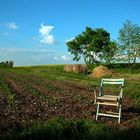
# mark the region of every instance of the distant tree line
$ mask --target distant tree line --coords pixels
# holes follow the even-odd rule
[[[119,34],[118,41],[111,40],[110,35],[105,29],[101,28],[91,29],[93,28],[87,27],[86,27],[85,31],[78,35],[73,39],[67,42],[68,50],[74,56],[73,60],[77,61],[83,58],[88,67],[91,65],[99,63],[111,64],[114,63],[125,63],[127,64],[127,68],[131,71],[135,64],[135,63],[140,61],[140,26],[131,23],[131,21],[127,20],[126,21],[123,25],[123,27],[119,30]]]
[[[0,62],[0,68],[12,68],[14,63],[13,61],[8,61],[4,62]]]

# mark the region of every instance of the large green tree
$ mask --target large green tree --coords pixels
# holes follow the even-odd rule
[[[74,55],[73,61],[74,60],[78,61],[81,57],[83,57],[86,64],[88,65],[93,64],[102,60],[103,61],[108,62],[106,63],[111,63],[111,60],[115,53],[117,46],[116,48],[116,43],[111,41],[110,39],[110,35],[107,31],[102,28],[98,28],[93,30],[92,28],[88,27],[86,27],[86,30],[80,34],[76,36],[73,40],[67,42],[68,50],[72,54]]]
[[[129,70],[133,70],[132,69],[137,60],[139,60],[140,56],[140,26],[136,25],[137,24],[132,24],[131,21],[127,20],[123,25],[124,26],[120,29],[119,34],[119,50],[120,60],[126,62],[127,62]]]

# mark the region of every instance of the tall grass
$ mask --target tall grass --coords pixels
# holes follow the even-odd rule
[[[3,139],[18,140],[46,140],[44,139],[51,140],[56,140],[54,139],[61,140],[102,140],[100,139],[109,140],[123,140],[127,139],[132,140],[139,140],[140,134],[140,121],[139,123],[136,119],[135,126],[136,127],[125,129],[123,129],[118,131],[117,128],[110,127],[103,124],[101,124],[94,122],[90,120],[80,120],[74,121],[66,120],[59,118],[53,118],[46,122],[37,122],[27,123],[19,129],[18,127],[18,130],[12,130],[8,136],[3,137]]]

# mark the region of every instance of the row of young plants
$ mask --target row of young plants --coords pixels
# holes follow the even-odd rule
[[[91,99],[87,97],[85,97],[85,94],[81,95],[77,94],[70,90],[66,90],[59,86],[54,85],[54,82],[48,80],[40,76],[38,76],[31,74],[27,74],[27,73],[25,74],[19,73],[14,71],[14,73],[12,72],[13,73],[8,73],[9,76],[16,81],[18,81],[22,87],[24,84],[24,89],[25,87],[27,91],[28,90],[31,93],[37,96],[39,96],[43,99],[46,99],[53,98],[49,100],[53,103],[60,100],[57,97],[62,95],[71,97],[71,99],[72,97],[74,101],[75,100],[79,101],[83,103],[91,103]],[[36,87],[40,87],[39,88],[44,90],[42,91],[40,90]]]
[[[48,94],[43,93],[38,89],[35,87],[35,82],[31,82],[31,80],[24,75],[19,75],[13,74],[12,76],[12,73],[8,75],[7,76],[13,80],[14,80],[14,81],[23,91],[24,92],[28,93],[29,97],[31,95],[38,97],[38,98],[43,101],[47,101],[49,103],[53,102],[53,98],[51,98],[51,96],[46,95]],[[32,78],[31,76],[30,78]]]
[[[32,95],[37,97],[41,100],[46,102],[50,105],[53,106],[57,105],[57,104],[59,101],[59,97],[63,94],[65,94],[65,91],[61,88],[54,86],[51,82],[43,80],[44,79],[39,79],[41,78],[34,75],[26,74],[24,74],[9,72],[7,74],[6,72],[7,79],[11,79],[14,80],[15,83],[21,87],[19,88],[23,88],[21,89],[29,94],[27,95]],[[68,94],[69,97],[72,94]]]
[[[34,75],[29,73],[30,74],[25,73],[27,74],[18,73],[18,71],[14,72],[9,72],[12,74],[9,74],[10,77],[16,80],[22,80],[23,82],[23,79],[26,83],[29,82],[34,85],[41,86],[42,86],[48,90],[49,91],[56,93],[57,92],[58,93],[62,93],[63,91],[63,89],[59,87],[54,86],[51,82],[47,81],[47,79],[45,80],[39,76]]]
[[[59,115],[60,116],[66,116],[70,117],[73,116],[69,114],[71,110],[72,114],[76,111],[72,111],[71,107],[77,103],[82,102],[82,109],[79,115],[76,116],[80,116],[83,110],[84,112],[86,107],[83,104],[87,104],[86,100],[78,95],[77,96],[73,95],[75,94],[74,92],[68,93],[64,93],[67,91],[63,90],[59,90],[59,92],[55,93],[56,92],[52,90],[52,93],[50,89],[49,91],[51,92],[49,94],[46,88],[47,87],[43,87],[43,83],[44,85],[49,83],[49,85],[50,87],[52,83],[47,81],[46,83],[45,81],[40,84],[43,79],[39,82],[39,80],[41,79],[37,80],[39,77],[34,76],[30,76],[28,79],[29,75],[20,74],[16,74],[11,72],[4,72],[5,78],[7,83],[8,83],[15,95],[16,99],[19,103],[19,105],[17,108],[16,113],[26,115],[28,116],[29,115],[24,108],[31,105],[35,103],[35,106],[33,105],[34,106],[31,110],[33,114],[36,113],[38,118],[40,119],[44,117],[40,116],[37,115],[40,114],[44,115],[45,113],[50,115],[51,116]],[[37,89],[35,85],[38,85],[40,88],[42,84],[42,87],[42,88],[46,89],[46,93],[45,90],[41,91],[38,89]],[[65,103],[66,103],[68,108],[64,107],[61,109],[60,109],[64,102]],[[47,104],[49,108],[44,109]],[[60,113],[55,109],[57,109],[62,113]],[[51,113],[47,113],[48,110]],[[26,98],[21,98],[24,96]],[[41,105],[36,105],[39,103]],[[77,108],[79,109],[80,107],[78,106]],[[38,110],[43,110],[43,112],[41,111]],[[51,88],[54,86],[53,84]],[[66,113],[65,111],[66,108]],[[62,104],[61,102],[62,100]]]
[[[11,90],[8,84],[5,80],[5,77],[3,73],[0,73],[0,87],[2,91],[2,93],[6,96],[7,102],[9,106],[14,107],[15,106],[17,102],[15,100],[14,95]]]

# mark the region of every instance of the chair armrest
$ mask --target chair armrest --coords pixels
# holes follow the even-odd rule
[[[97,94],[97,88],[98,90],[100,85],[93,85],[91,86],[94,96],[94,104],[96,104],[96,102],[97,96],[100,96],[98,95]]]
[[[125,86],[120,86],[121,90],[119,96],[119,100],[122,105],[123,92],[123,87]]]
[[[97,94],[96,89],[94,89],[94,104],[96,104]]]
[[[100,85],[93,85],[92,88],[93,88],[94,100],[94,104],[96,104],[97,94],[97,87]]]

